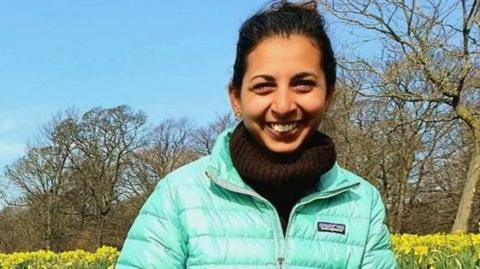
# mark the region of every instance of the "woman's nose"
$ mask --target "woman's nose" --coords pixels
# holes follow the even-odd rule
[[[293,112],[296,108],[296,106],[294,98],[295,98],[293,93],[286,87],[284,88],[278,88],[276,92],[273,97],[272,104],[271,108],[274,113],[280,116],[287,116]]]

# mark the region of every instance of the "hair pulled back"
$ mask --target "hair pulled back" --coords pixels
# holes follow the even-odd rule
[[[317,1],[311,1],[296,3],[292,3],[284,0],[282,1],[275,1],[266,8],[258,12],[245,21],[240,28],[238,40],[232,80],[232,85],[235,90],[240,90],[242,86],[242,81],[246,71],[247,65],[247,57],[255,48],[259,43],[268,38],[274,36],[288,37],[293,34],[302,35],[311,39],[316,45],[320,51],[321,56],[320,63],[325,74],[327,90],[327,96],[330,97],[333,93],[336,77],[336,60],[328,37],[325,30],[325,23],[323,18],[317,11]]]

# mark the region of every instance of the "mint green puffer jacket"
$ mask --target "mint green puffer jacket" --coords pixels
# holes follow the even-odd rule
[[[292,209],[285,237],[279,219],[274,207],[243,182],[231,162],[228,145],[232,130],[228,130],[220,135],[216,142],[212,154],[182,167],[173,172],[159,182],[155,190],[144,204],[128,235],[116,265],[117,269],[138,268],[192,269],[221,268],[255,269],[358,268],[395,268],[395,260],[391,249],[389,233],[384,221],[385,217],[384,208],[377,190],[365,180],[342,168],[337,164],[319,179],[317,191],[301,199]]]

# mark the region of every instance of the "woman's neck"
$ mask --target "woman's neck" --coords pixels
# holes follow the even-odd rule
[[[336,160],[335,146],[331,138],[317,131],[306,141],[302,145],[298,150],[289,154],[281,154],[270,151],[259,145],[254,140],[244,125],[241,123],[235,128],[230,141],[230,149],[232,161],[242,178],[252,180],[266,181],[275,184],[292,180],[298,180],[298,177],[313,177],[318,178],[332,167]]]

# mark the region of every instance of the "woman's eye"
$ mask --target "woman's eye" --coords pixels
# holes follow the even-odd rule
[[[260,84],[256,84],[252,87],[250,88],[255,92],[262,93],[266,93],[274,90],[275,88],[275,84],[271,83],[258,83]]]
[[[311,91],[315,86],[316,88],[316,83],[315,81],[307,80],[299,80],[301,81],[297,81],[293,86],[294,90],[300,92],[307,92]]]

